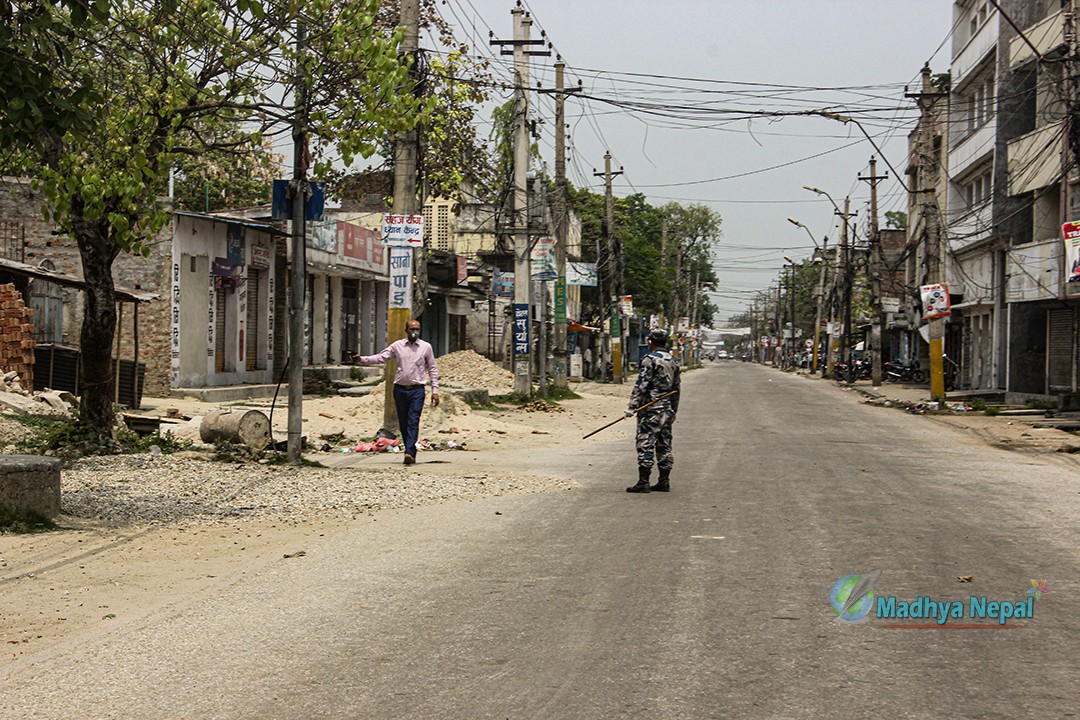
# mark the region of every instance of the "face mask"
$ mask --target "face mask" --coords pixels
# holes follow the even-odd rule
[[[415,341],[419,339],[420,334],[420,330],[411,330],[407,332],[407,336],[410,341]]]

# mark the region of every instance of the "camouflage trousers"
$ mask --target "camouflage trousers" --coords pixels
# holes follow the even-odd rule
[[[654,463],[662,470],[670,470],[673,466],[672,441],[672,424],[674,420],[674,414],[668,409],[651,412],[639,413],[637,417],[637,428],[636,441],[637,459],[639,467],[652,467]]]

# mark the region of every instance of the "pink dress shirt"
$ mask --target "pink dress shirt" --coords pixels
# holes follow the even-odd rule
[[[382,364],[392,357],[398,361],[394,381],[395,385],[424,385],[430,375],[433,394],[438,394],[439,390],[438,386],[439,376],[431,345],[423,340],[417,340],[414,344],[406,339],[399,339],[376,355],[358,356],[357,361],[363,365],[373,365]]]

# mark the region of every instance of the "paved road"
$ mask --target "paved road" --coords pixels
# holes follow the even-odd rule
[[[834,387],[751,365],[728,363],[688,374],[676,434],[677,466],[670,495],[627,496],[634,469],[627,441],[601,441],[579,452],[551,449],[551,466],[580,480],[577,490],[380,514],[334,536],[308,538],[303,559],[270,558],[225,577],[204,596],[184,599],[9,665],[0,675],[1,717],[230,718],[583,718],[1069,717],[1080,709],[1078,544],[1080,475],[1065,461],[995,450],[926,418],[860,404]],[[1035,618],[1012,630],[886,630],[880,620],[845,626],[832,619],[826,595],[837,577],[881,567],[876,592],[905,599],[965,600],[973,593],[1008,601],[1023,598],[1030,578],[1047,579],[1052,593],[1039,601]]]

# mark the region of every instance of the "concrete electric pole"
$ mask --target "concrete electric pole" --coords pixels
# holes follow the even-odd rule
[[[934,186],[926,187],[927,178],[932,177],[930,149],[932,144],[934,105],[945,93],[936,91],[932,85],[930,68],[928,62],[921,71],[921,91],[917,93],[906,93],[906,97],[915,99],[920,109],[916,155],[918,166],[918,186],[914,190],[920,197],[921,215],[925,230],[925,238],[928,267],[928,282],[932,284],[945,282],[945,263],[943,243],[944,237],[941,231],[936,193]],[[945,400],[944,363],[944,321],[941,317],[929,320],[929,340],[931,395],[934,400],[941,401]]]
[[[882,369],[881,346],[883,320],[881,290],[882,256],[878,217],[878,198],[877,189],[878,183],[888,177],[887,173],[881,176],[876,176],[876,158],[872,155],[869,162],[870,176],[864,177],[859,175],[859,179],[870,183],[870,213],[869,222],[870,244],[870,274],[873,299],[872,308],[874,315],[871,336],[872,374],[872,385],[876,387],[882,385]]]
[[[305,63],[306,27],[301,21],[297,26],[296,49],[297,53],[295,103],[292,135],[294,140],[293,176],[290,188],[292,196],[290,289],[287,443],[287,460],[292,463],[299,463],[302,458],[303,428],[303,369],[305,361],[304,329],[306,285],[306,224],[305,207],[309,189],[306,164],[307,146],[307,92]]]
[[[605,311],[605,317],[610,319],[610,341],[613,370],[613,381],[620,384],[623,380],[622,373],[622,358],[621,317],[618,304],[621,288],[619,255],[614,229],[614,200],[612,192],[612,178],[623,173],[622,167],[613,173],[611,169],[611,154],[608,150],[604,155],[605,169],[603,173],[594,172],[594,176],[603,177],[605,184],[605,206],[607,253],[606,271],[603,276],[607,278],[607,293],[602,295]]]
[[[394,141],[394,179],[392,213],[396,215],[412,216],[417,211],[417,130],[409,130]],[[402,0],[400,21],[405,33],[401,48],[402,52],[414,58],[414,69],[419,35],[419,0]],[[384,414],[381,435],[389,437],[397,437],[398,420],[393,393],[393,382],[396,372],[396,361],[391,359],[385,364],[384,379]],[[405,293],[403,304],[391,301],[387,313],[387,345],[405,337],[405,326],[411,318],[412,304],[412,291]],[[392,267],[397,263],[409,262],[410,268],[415,267],[412,247],[389,247],[389,260]]]
[[[555,287],[555,318],[553,338],[555,359],[554,364],[554,383],[557,388],[567,388],[567,361],[566,272],[569,219],[566,173],[566,145],[565,98],[567,94],[580,91],[581,87],[565,89],[565,64],[558,55],[555,64],[555,224],[555,256],[557,277]]]
[[[545,40],[531,40],[532,17],[520,3],[510,11],[514,21],[514,40],[491,40],[489,44],[501,47],[500,53],[513,56],[515,94],[514,113],[515,126],[513,147],[514,171],[513,218],[513,249],[515,274],[514,291],[514,362],[515,392],[526,397],[532,393],[531,344],[532,285],[531,268],[531,242],[529,222],[527,178],[530,155],[528,90],[530,70],[529,57],[533,55],[550,55],[550,51],[528,51],[528,46],[543,45]]]

